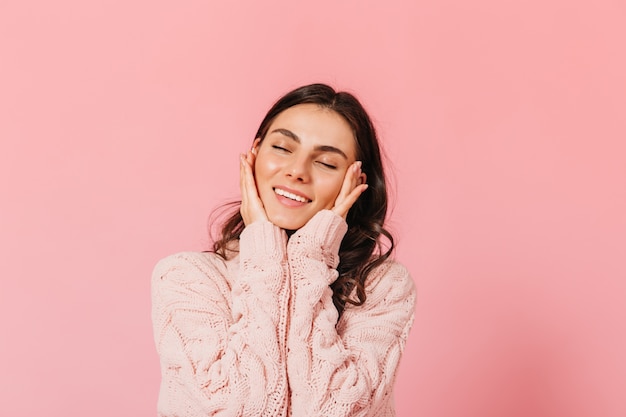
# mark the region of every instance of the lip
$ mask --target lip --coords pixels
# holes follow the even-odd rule
[[[271,189],[275,189],[277,188],[296,195],[305,199],[310,203],[313,200],[309,196],[303,193],[285,186],[279,185],[275,186]]]

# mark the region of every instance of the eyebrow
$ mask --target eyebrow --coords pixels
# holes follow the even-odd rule
[[[340,149],[333,146],[325,145],[318,145],[313,148],[317,151],[325,152],[329,152],[338,154],[347,160],[348,158],[346,154]],[[301,142],[300,138],[293,132],[287,129],[282,128],[278,128],[271,131],[269,134],[278,133],[290,138],[296,142],[300,144]]]

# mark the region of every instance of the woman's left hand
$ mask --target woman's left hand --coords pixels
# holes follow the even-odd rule
[[[364,183],[366,178],[365,174],[361,171],[361,161],[356,161],[347,169],[342,187],[336,200],[332,211],[345,219],[349,210],[359,197],[368,187],[368,185]]]

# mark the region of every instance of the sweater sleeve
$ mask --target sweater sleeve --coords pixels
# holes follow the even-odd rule
[[[213,259],[202,254],[184,253],[168,257],[158,263],[154,270],[152,284],[152,311],[155,341],[161,364],[162,379],[158,405],[159,416],[285,416],[287,411],[288,391],[285,366],[286,320],[289,293],[286,260],[286,234],[270,222],[258,222],[247,227],[241,235],[238,274],[231,287],[226,279],[227,271],[223,260],[212,254]]]
[[[393,415],[392,392],[396,372],[414,316],[415,288],[406,268],[389,260],[369,274],[366,285],[367,299],[363,306],[348,306],[337,323],[338,313],[332,302],[332,291],[329,286],[337,277],[338,254],[340,243],[348,227],[344,220],[330,211],[321,211],[291,238],[288,244],[288,258],[292,284],[291,319],[287,342],[287,368],[290,387],[293,415],[343,417]]]

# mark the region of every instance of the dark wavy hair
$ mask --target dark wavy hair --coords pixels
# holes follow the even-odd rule
[[[385,261],[391,254],[394,248],[394,238],[384,227],[388,204],[387,188],[378,139],[373,123],[362,105],[353,95],[347,92],[337,92],[326,84],[311,84],[296,89],[281,97],[266,114],[255,136],[263,141],[273,120],[286,109],[301,104],[316,104],[323,108],[331,110],[342,116],[349,124],[356,140],[356,159],[362,161],[362,171],[366,174],[368,187],[352,206],[347,215],[348,230],[342,241],[339,252],[338,279],[331,285],[334,304],[341,316],[347,304],[361,305],[366,301],[365,282],[370,272]],[[239,210],[240,201],[227,205],[238,209],[222,223],[219,238],[213,243],[213,252],[228,260],[233,241],[237,241],[245,226]],[[381,240],[381,235],[388,241],[384,244]]]

